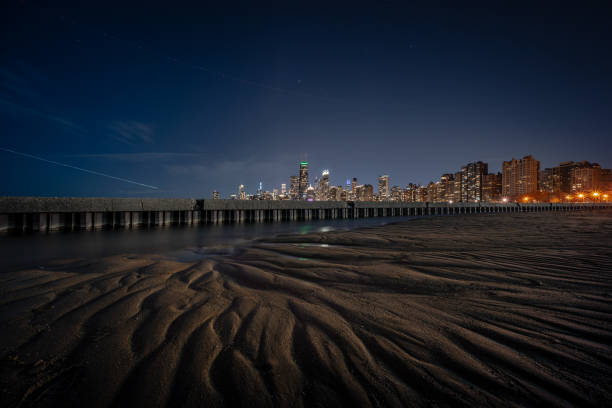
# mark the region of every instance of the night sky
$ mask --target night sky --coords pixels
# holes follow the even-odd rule
[[[75,3],[23,1],[5,1],[0,14],[0,98],[1,148],[157,187],[151,188],[0,150],[0,195],[87,196],[159,196],[210,197],[213,189],[228,197],[242,183],[252,194],[261,180],[266,191],[279,187],[298,171],[298,161],[307,153],[312,177],[329,168],[333,185],[345,184],[347,178],[357,176],[360,183],[375,184],[378,174],[390,174],[390,185],[436,181],[443,172],[455,172],[468,161],[488,161],[490,171],[499,171],[503,160],[533,154],[546,168],[567,160],[588,160],[612,167],[612,13],[609,2],[573,2],[574,7],[542,2],[507,2],[492,8],[464,2],[420,2],[408,7],[404,2],[301,2],[302,6],[256,2],[190,6],[179,2],[115,4],[97,1]]]

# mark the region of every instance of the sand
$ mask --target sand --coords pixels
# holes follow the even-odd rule
[[[42,268],[0,274],[0,381],[2,406],[298,406],[611,406],[612,397],[612,213],[588,212],[576,214],[511,214],[429,218],[359,230],[283,236],[253,242],[228,255],[216,255],[187,263],[151,255],[119,255],[102,259],[61,261]]]

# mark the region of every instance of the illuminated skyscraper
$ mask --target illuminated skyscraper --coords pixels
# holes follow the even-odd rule
[[[247,199],[246,198],[246,194],[245,190],[244,185],[241,185],[239,186],[238,199],[243,200]]]
[[[538,191],[538,185],[540,162],[536,160],[530,155],[520,159],[514,159],[502,162],[502,197],[516,198],[522,195],[534,193]]]
[[[352,180],[351,186],[351,190],[350,199],[354,200],[358,200],[357,187],[357,179],[355,176]]]
[[[219,192],[218,192],[215,190],[214,190],[212,195],[212,199],[214,200],[218,200],[219,198]]]
[[[320,201],[324,201],[328,200],[329,186],[329,170],[323,170],[322,175],[319,181],[317,189],[317,195],[316,199]]]
[[[466,202],[477,202],[482,201],[483,176],[488,173],[488,164],[480,161],[477,162],[469,163],[461,168],[462,175],[461,179],[462,183],[461,201]]]
[[[389,176],[387,175],[383,175],[378,177],[378,189],[379,197],[381,201],[385,201],[389,199]]]
[[[442,202],[448,202],[453,201],[454,178],[453,174],[448,173],[442,175],[439,182],[436,195],[437,197],[437,201]]]
[[[390,197],[392,201],[401,201],[402,199],[401,192],[402,192],[400,187],[398,186],[393,186],[390,191]]]
[[[289,194],[291,199],[293,200],[297,200],[298,198],[299,184],[299,180],[298,176],[291,176],[290,179],[290,187]]]
[[[308,187],[308,162],[302,161],[299,166],[299,176],[298,195],[298,199],[304,199],[305,194]]]
[[[588,161],[584,161],[577,164],[571,171],[571,193],[575,193],[586,192],[594,190],[599,190],[601,187],[601,178],[602,170],[600,165],[596,163],[589,163]]]
[[[502,176],[501,173],[493,174],[495,173],[485,174],[483,180],[483,190],[482,200],[486,202],[496,201],[500,199],[501,193]]]
[[[286,184],[284,183],[282,184],[281,185],[281,195],[284,196],[285,196],[287,192],[286,189]]]

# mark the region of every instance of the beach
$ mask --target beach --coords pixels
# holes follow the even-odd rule
[[[490,214],[428,218],[355,230],[282,235],[254,240],[229,250],[221,245],[198,259],[175,259],[153,254],[121,254],[95,259],[66,259],[39,266],[0,274],[0,381],[2,406],[293,406],[604,406],[612,404],[612,213],[606,210],[566,213]]]

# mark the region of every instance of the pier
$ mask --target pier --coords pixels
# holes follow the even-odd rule
[[[65,230],[90,230],[116,228],[133,228],[175,225],[187,225],[254,222],[306,221],[311,220],[406,216],[440,216],[491,213],[512,213],[554,211],[559,212],[612,208],[612,203],[448,203],[387,201],[383,202],[305,201],[210,200],[206,199],[124,198],[68,198],[24,197],[0,197],[0,232],[38,231],[43,232]]]

